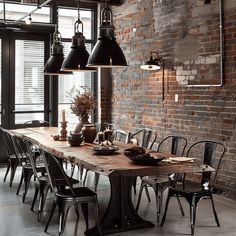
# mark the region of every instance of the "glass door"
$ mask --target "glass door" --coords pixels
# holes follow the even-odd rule
[[[3,82],[4,88],[9,91],[3,96],[9,101],[3,105],[2,110],[3,127],[12,128],[22,127],[26,121],[33,120],[49,120],[49,81],[45,79],[43,72],[45,62],[45,58],[49,55],[44,55],[49,52],[49,36],[28,34],[15,33],[11,32],[9,36],[9,74],[4,75]]]

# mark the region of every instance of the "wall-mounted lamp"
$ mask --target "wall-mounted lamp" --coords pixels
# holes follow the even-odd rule
[[[79,0],[77,0],[78,8],[78,20],[75,22],[74,27],[74,35],[72,38],[72,44],[71,49],[68,55],[65,59],[62,64],[61,70],[64,71],[69,71],[82,72],[89,71],[94,72],[97,70],[94,68],[86,67],[88,61],[89,55],[89,54],[86,49],[85,44],[85,38],[83,35],[83,24],[81,20],[80,19],[80,11]],[[81,27],[81,33],[79,30],[80,25]]]
[[[101,67],[105,68],[120,67],[127,66],[127,63],[124,55],[123,52],[117,42],[114,35],[114,31],[115,29],[113,25],[113,15],[111,10],[108,6],[108,2],[109,1],[105,0],[105,6],[101,11],[100,16],[100,20],[101,24],[99,28],[99,35],[98,40],[95,45],[89,58],[87,66],[94,67]]]
[[[159,56],[158,52],[150,52],[150,59],[144,63],[144,64],[139,67],[144,70],[154,71],[158,71],[162,69],[162,101],[164,101],[164,70],[164,59]]]
[[[29,14],[27,19],[25,21],[26,24],[29,25],[33,22],[32,21],[31,14]]]

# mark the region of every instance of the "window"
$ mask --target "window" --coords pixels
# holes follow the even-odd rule
[[[15,107],[15,124],[24,124],[26,121],[35,119],[44,120],[44,76],[43,72],[44,66],[44,41],[26,40],[16,40],[15,43]]]

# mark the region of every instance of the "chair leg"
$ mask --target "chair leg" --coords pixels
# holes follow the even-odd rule
[[[170,190],[169,190],[166,201],[164,213],[162,218],[160,226],[162,227],[164,224],[166,217],[168,207],[170,198],[171,198],[172,194],[170,192]]]
[[[159,188],[161,187],[156,187],[156,192],[155,190],[156,194],[156,202],[157,218],[157,222],[161,221],[160,220],[160,217],[162,205],[163,197],[163,191],[165,190],[161,189]]]
[[[81,203],[81,206],[85,220],[86,226],[87,231],[89,229],[88,216],[88,203]]]
[[[142,194],[144,186],[146,186],[146,185],[142,180],[139,192],[138,199],[136,207],[136,211],[138,212],[140,205]]]
[[[149,203],[150,202],[151,202],[150,194],[149,193],[147,185],[144,186],[145,192]]]
[[[219,219],[218,218],[215,207],[212,194],[211,193],[210,197],[212,205],[212,207],[214,215],[215,220],[218,227],[220,227]]]
[[[95,192],[97,192],[98,182],[99,182],[100,174],[99,174],[95,172]]]
[[[53,215],[57,204],[57,200],[54,200],[53,203],[51,211],[45,226],[44,232],[47,232],[48,227]]]
[[[59,236],[63,235],[64,230],[67,217],[69,210],[71,206],[71,203],[68,203],[64,201],[58,201],[59,215],[59,228],[58,230]]]
[[[182,216],[186,216],[185,215],[180,199],[178,195],[176,196],[179,208],[181,212]]]
[[[8,163],[5,175],[3,181],[4,183],[6,180],[6,178],[9,172],[10,168],[10,162],[8,162]]]
[[[12,183],[15,176],[16,170],[19,162],[17,160],[13,160],[13,162],[11,159],[11,166],[10,170],[11,168],[10,175],[10,187],[12,187]]]
[[[84,187],[86,182],[88,171],[88,169],[86,169],[85,176],[83,181],[83,185]]]
[[[22,171],[21,177],[17,190],[16,194],[18,195],[19,193],[19,191],[21,187],[24,177],[23,168]]]
[[[24,182],[25,188],[24,190],[22,202],[23,202],[24,204],[25,200],[28,190],[30,182],[30,180],[33,174],[32,170],[28,170],[24,171]]]
[[[80,167],[80,180],[82,180],[83,175],[84,167],[82,164]]]
[[[33,199],[31,206],[31,211],[33,211],[36,200],[38,195],[39,189],[38,183],[37,185],[36,183],[35,191]]]
[[[97,198],[96,198],[94,203],[95,207],[95,218],[98,234],[100,236],[102,236],[102,234],[100,222],[99,207]]]
[[[39,183],[39,199],[38,214],[38,221],[42,220],[41,219],[41,218],[43,211],[47,195],[48,191],[50,187],[50,184],[48,183],[43,182],[45,183]]]

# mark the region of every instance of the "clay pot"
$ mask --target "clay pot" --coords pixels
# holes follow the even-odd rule
[[[89,143],[93,143],[93,142],[95,139],[97,134],[96,129],[94,125],[95,124],[87,124],[83,125],[82,131],[81,129],[84,138],[84,142]]]

